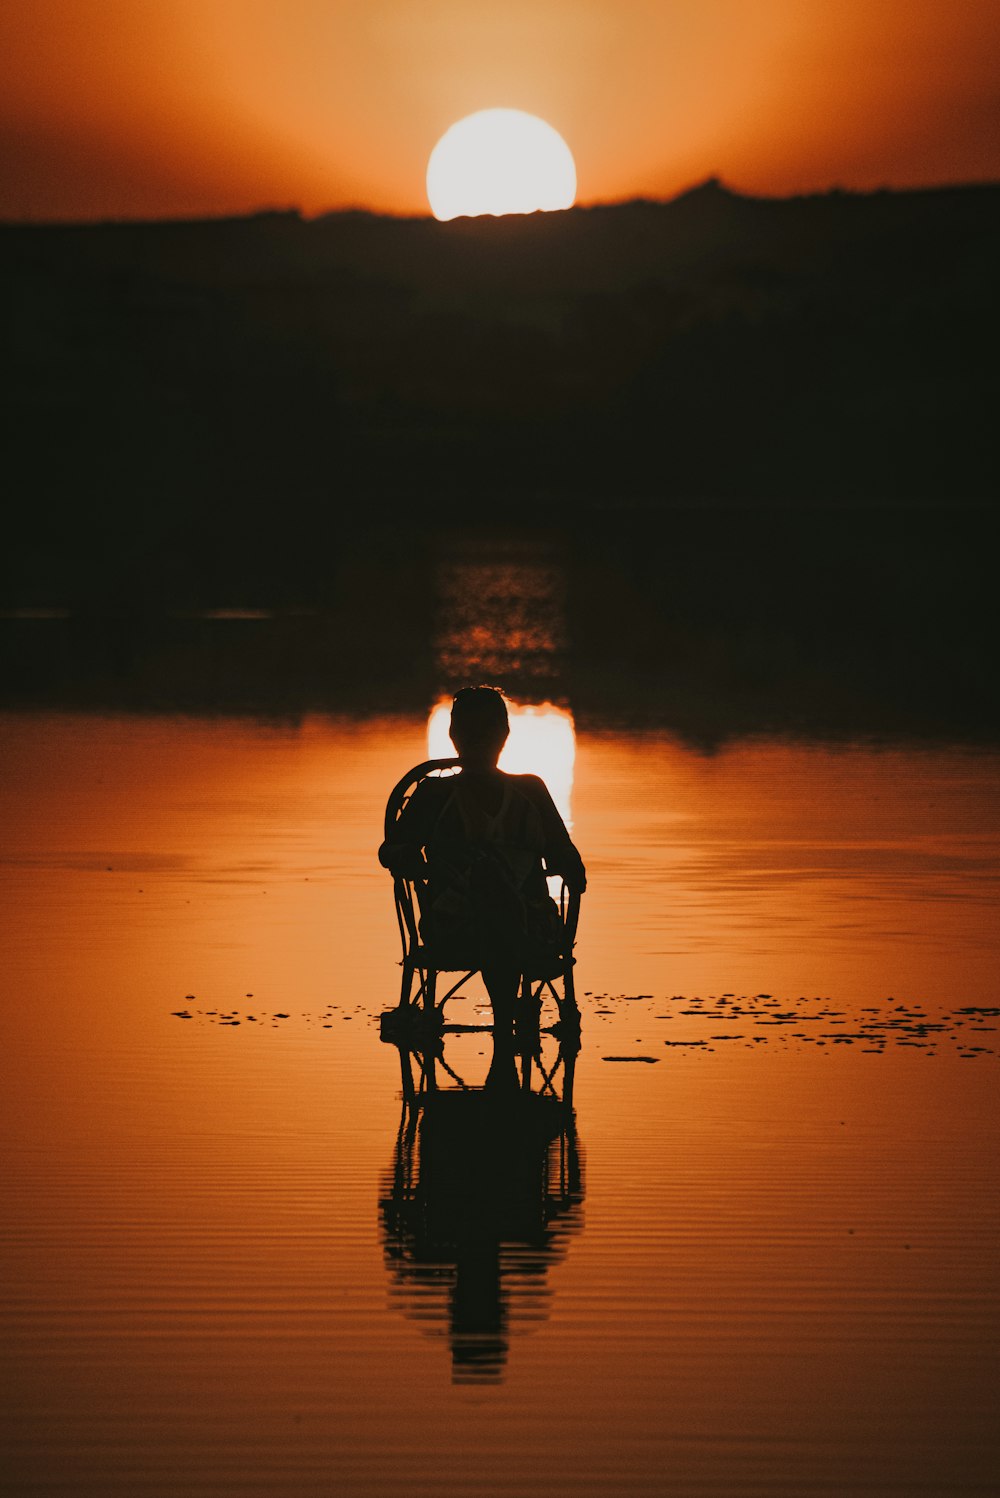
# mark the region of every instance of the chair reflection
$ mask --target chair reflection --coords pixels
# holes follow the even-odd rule
[[[474,1048],[490,1045],[489,1036],[469,1034],[393,1040],[399,1055],[402,1081],[402,1112],[392,1168],[386,1178],[380,1204],[385,1260],[392,1277],[393,1295],[405,1315],[420,1321],[431,1334],[447,1335],[451,1349],[453,1382],[489,1383],[502,1380],[511,1334],[545,1318],[550,1293],[545,1280],[549,1267],[563,1256],[568,1238],[582,1227],[583,1182],[573,1103],[576,1039],[538,1036],[532,1049],[493,1048],[485,1081],[471,1086],[458,1071],[486,1065]],[[470,1056],[457,1056],[464,1044]]]

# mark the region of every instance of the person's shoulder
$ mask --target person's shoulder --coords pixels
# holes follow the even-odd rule
[[[548,802],[551,798],[547,787],[543,779],[538,775],[527,773],[521,774],[509,774],[508,779],[513,783],[515,788],[529,799],[538,802]]]

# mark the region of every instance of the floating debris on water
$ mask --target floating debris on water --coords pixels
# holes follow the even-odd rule
[[[761,993],[750,998],[727,991],[706,996],[600,993],[588,995],[582,1007],[584,1018],[599,1018],[613,1030],[616,1015],[668,1023],[678,1038],[656,1042],[689,1053],[714,1054],[714,1044],[740,1042],[745,1046],[784,1046],[784,1054],[809,1047],[812,1051],[851,1048],[860,1054],[884,1056],[890,1048],[903,1048],[931,1059],[946,1055],[967,1060],[998,1054],[1000,1006],[964,1005],[935,1012],[919,1001],[901,1002],[894,997],[883,1001],[840,1007],[828,996],[777,996]],[[249,1024],[277,1029],[293,1018],[289,1011],[242,1013],[238,1010],[195,1009],[195,994],[185,995],[185,1007],[171,1011],[171,1016],[187,1021],[235,1026]],[[347,1023],[357,1017],[378,1025],[380,1016],[370,1014],[363,1005],[345,1005],[329,1002],[313,1011],[294,1016],[307,1026],[330,1030],[336,1017]],[[724,1023],[743,1022],[769,1034],[750,1034],[745,1031],[712,1032],[720,1020]],[[656,1063],[660,1057],[637,1054],[600,1057],[607,1061]],[[623,1043],[647,1044],[644,1034],[621,1036]],[[488,1014],[487,1006],[479,1004],[476,1014]],[[636,1012],[634,1004],[650,1006]]]

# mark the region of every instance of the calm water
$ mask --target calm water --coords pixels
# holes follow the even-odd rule
[[[536,751],[570,807],[591,876],[577,956],[584,1020],[571,1106],[554,1040],[542,1048],[555,1093],[514,1130],[515,1160],[476,1122],[477,1093],[450,1098],[420,1150],[401,1133],[403,1056],[379,1040],[377,1017],[397,996],[397,939],[386,878],[373,860],[387,788],[427,751],[426,722],[309,720],[298,730],[228,722],[17,716],[1,722],[4,893],[2,1326],[6,1369],[1,1419],[8,1491],[71,1494],[973,1494],[1000,1486],[996,1421],[1000,1293],[998,1135],[1000,761],[984,754],[752,745],[701,758],[658,736],[585,736],[541,735]],[[447,1036],[442,1062],[474,1088],[490,1064],[488,1035]],[[448,1237],[473,1197],[475,1240],[456,1250]],[[452,1017],[475,1022],[482,1007],[473,996]]]

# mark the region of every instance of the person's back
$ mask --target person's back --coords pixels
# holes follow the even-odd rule
[[[421,909],[421,936],[443,966],[481,968],[496,1012],[511,1007],[521,973],[530,967],[540,972],[561,961],[561,922],[546,885],[546,873],[561,875],[572,890],[582,892],[587,882],[583,863],[542,779],[532,775],[507,775],[496,765],[509,731],[506,706],[499,691],[485,687],[465,689],[455,697],[450,732],[463,765],[455,777],[426,779],[417,789],[379,853],[380,861],[392,872],[416,879]]]

